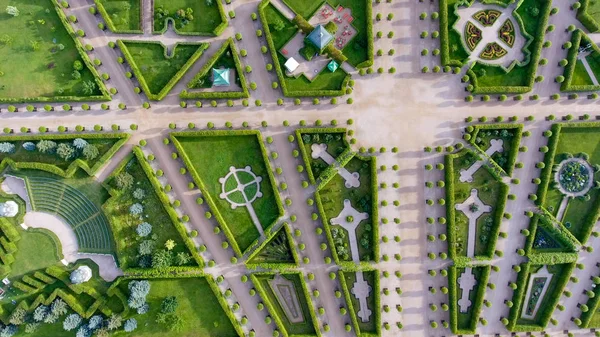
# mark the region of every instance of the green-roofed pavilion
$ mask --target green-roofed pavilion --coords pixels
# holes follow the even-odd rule
[[[230,86],[229,75],[229,70],[228,68],[218,69],[213,68],[212,70],[213,80],[213,86]]]
[[[318,48],[322,50],[333,40],[333,36],[321,25],[317,25],[311,33],[307,36],[308,40]]]
[[[335,72],[339,67],[338,63],[334,60],[331,60],[327,66],[327,67],[331,72]]]

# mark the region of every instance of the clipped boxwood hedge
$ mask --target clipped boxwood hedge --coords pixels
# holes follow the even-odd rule
[[[590,0],[580,0],[578,1],[581,5],[577,13],[577,18],[585,27],[587,29],[591,32],[596,32],[600,30],[600,24],[593,16],[588,13],[588,11]]]

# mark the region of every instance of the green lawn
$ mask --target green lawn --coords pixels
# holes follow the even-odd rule
[[[370,321],[364,322],[358,316],[357,319],[359,328],[361,333],[377,333],[377,322],[376,315],[380,315],[380,311],[375,302],[375,292],[379,292],[379,289],[376,289],[375,284],[375,279],[377,271],[363,271],[363,279],[371,286],[372,290],[367,299],[367,306],[371,311]],[[360,309],[359,301],[357,299],[352,293],[353,286],[356,281],[356,272],[344,272],[343,275],[348,289],[355,314],[357,314]]]
[[[587,56],[586,55],[586,59],[591,68],[593,73],[594,73],[597,80],[600,80],[600,55],[597,51],[593,51],[592,53]],[[590,82],[591,84],[591,79]]]
[[[150,279],[151,288],[147,300],[150,308],[149,312],[143,315],[134,315],[138,322],[138,327],[133,334],[138,337],[239,337],[231,322],[216,297],[208,282],[205,278],[181,278],[179,279]],[[181,331],[170,331],[165,324],[156,323],[156,317],[160,310],[162,301],[169,296],[176,296],[178,303],[176,313],[184,322]],[[129,281],[122,281],[119,286],[125,294],[129,294],[127,287]],[[121,330],[113,336],[131,336],[131,333],[126,333]]]
[[[173,250],[174,254],[188,251],[183,239],[173,224],[162,203],[156,194],[155,190],[142,169],[137,157],[133,156],[124,159],[128,162],[122,170],[134,176],[134,188],[123,191],[117,191],[113,176],[107,183],[113,188],[114,197],[107,201],[103,209],[110,222],[116,245],[116,250],[120,267],[124,269],[138,267],[138,246],[144,239],[139,237],[136,232],[137,225],[142,221],[130,215],[129,209],[132,204],[139,201],[134,198],[132,194],[134,189],[140,188],[146,193],[142,203],[147,222],[152,225],[152,232],[151,237],[145,238],[154,240],[156,249],[161,249],[167,240],[174,240],[176,245]]]
[[[192,135],[179,134],[173,137],[179,141],[183,150],[187,155],[192,165],[189,169],[195,171],[201,181],[197,185],[204,185],[206,192],[216,206],[212,211],[221,215],[225,223],[231,233],[239,248],[243,252],[260,236],[245,206],[232,209],[230,203],[218,197],[222,193],[219,179],[226,176],[229,172],[230,167],[243,168],[250,166],[255,175],[262,177],[260,188],[263,196],[254,200],[253,207],[263,229],[269,228],[277,219],[281,215],[276,202],[278,197],[271,183],[269,176],[271,169],[269,164],[265,162],[260,144],[261,140],[255,135],[229,135],[213,133],[208,133],[204,135]]]
[[[42,229],[30,229],[26,231],[19,227],[18,228],[21,238],[16,244],[18,252],[14,253],[15,261],[11,266],[11,272],[8,277],[13,278],[21,276],[30,272],[45,268],[58,263],[62,257],[62,252],[58,253],[61,249],[59,240],[52,232]]]
[[[593,83],[581,60],[577,60],[576,63],[575,69],[572,77],[571,84],[572,85],[593,85]]]
[[[491,238],[492,233],[484,230],[486,218],[491,217],[498,211],[496,206],[502,196],[502,190],[501,185],[488,170],[484,165],[473,174],[473,181],[470,183],[464,183],[460,182],[460,170],[469,168],[475,160],[469,159],[469,154],[454,159],[454,188],[455,204],[459,204],[465,201],[470,195],[472,188],[478,189],[478,196],[484,204],[491,206],[492,210],[488,213],[484,213],[477,221],[477,228],[475,248],[475,256],[487,254],[494,249],[486,244]],[[461,211],[456,210],[455,229],[456,241],[459,245],[456,251],[459,256],[467,256],[468,226],[468,217]],[[492,218],[491,227],[494,226]]]
[[[175,22],[175,28],[177,33],[207,35],[213,35],[214,30],[223,22],[217,1],[193,0],[154,0],[154,33],[161,33],[165,28],[167,17],[172,18]],[[185,25],[182,19],[177,17],[176,12],[181,9],[185,10],[189,8],[193,9],[193,20],[189,21]],[[161,6],[164,10],[168,11],[169,15],[161,19],[157,11]]]
[[[304,336],[309,335],[316,335],[315,329],[308,306],[310,305],[307,298],[304,294],[299,274],[291,274],[282,274],[283,277],[293,282],[298,299],[302,310],[304,321],[300,323],[293,323],[289,321],[284,311],[271,287],[268,282],[275,277],[272,275],[261,275],[257,276],[259,283],[254,285],[261,287],[269,298],[263,298],[264,301],[269,301],[276,311],[270,313],[278,316],[283,323],[285,329],[289,335],[300,335]]]
[[[85,97],[102,95],[91,71],[86,68],[72,38],[67,32],[56,11],[52,1],[0,0],[0,6],[3,10],[0,16],[0,99],[12,99],[17,100],[71,96]],[[4,10],[8,5],[15,6],[19,9],[20,15],[13,17],[7,14]],[[74,70],[73,65],[75,61],[80,61],[83,65],[83,69],[79,71],[80,78],[73,77]],[[93,90],[84,93],[84,82],[93,83]]]
[[[150,42],[122,41],[125,48],[131,56],[134,64],[139,70],[141,75],[144,79],[147,85],[151,95],[158,95],[167,85],[171,80],[192,58],[197,51],[206,49],[207,45],[202,43],[194,44],[178,44],[167,55],[167,49],[161,42]]]
[[[351,172],[359,172],[360,176],[360,187],[349,189],[345,187],[345,180],[337,173],[326,186],[319,192],[320,194],[326,216],[327,230],[335,228],[345,232],[347,231],[340,226],[334,225],[329,225],[329,221],[333,218],[338,217],[344,206],[344,200],[349,199],[353,207],[358,211],[367,213],[369,218],[360,222],[356,230],[356,236],[359,241],[358,248],[361,261],[370,261],[374,259],[374,246],[377,242],[377,238],[372,237],[374,236],[373,224],[378,220],[373,218],[373,205],[371,188],[373,185],[372,179],[377,179],[371,175],[371,160],[363,160],[355,157],[344,167]],[[352,261],[348,236],[346,236],[345,240],[348,246],[348,258],[344,259],[339,255],[340,260]]]
[[[283,0],[284,3],[295,12],[303,17],[307,20],[312,17],[315,12],[325,1],[323,0],[308,1],[300,0]]]
[[[114,32],[121,32],[140,31],[142,30],[141,23],[141,0],[95,0],[97,4],[99,4],[104,7],[109,17],[104,17],[105,21],[111,21],[115,29]]]
[[[600,133],[598,128],[591,127],[587,128],[575,128],[563,127],[561,130],[554,160],[556,165],[564,158],[564,154],[569,153],[573,155],[580,153],[587,153],[589,156],[589,163],[593,165],[600,164]],[[595,222],[593,218],[600,204],[600,191],[592,188],[589,193],[591,198],[587,201],[576,199],[569,200],[569,204],[564,216],[563,223],[567,228],[578,240],[582,239],[584,235]],[[563,196],[557,190],[552,188],[552,181],[546,195],[546,199],[543,206],[555,216]],[[600,175],[596,173],[596,179],[600,179]]]

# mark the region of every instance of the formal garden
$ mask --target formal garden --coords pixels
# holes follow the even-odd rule
[[[600,84],[597,83],[600,76],[600,49],[582,30],[575,30],[572,34],[571,41],[566,43],[570,46],[566,60],[561,62],[565,64],[563,76],[558,78],[561,83],[561,91],[566,92],[578,92],[595,91],[600,90]]]
[[[141,4],[142,0],[94,0],[97,9],[103,17],[108,27],[112,32],[119,33],[143,33],[141,25],[141,17],[142,11]]]
[[[502,140],[502,150],[494,152],[490,157],[494,163],[498,165],[506,175],[511,176],[513,172],[517,158],[519,145],[521,140],[523,125],[519,124],[491,124],[485,125],[481,124],[466,127],[467,134],[463,137],[479,150],[484,153],[490,148],[492,139]]]
[[[276,188],[274,176],[269,164],[266,150],[259,131],[249,130],[238,130],[234,131],[217,131],[175,132],[171,134],[171,139],[210,208],[234,250],[240,256],[256,245],[261,237],[266,237],[273,225],[283,214],[283,206]],[[210,218],[213,214],[205,214]]]
[[[252,273],[251,278],[259,295],[260,295],[269,311],[273,314],[275,323],[285,336],[321,336],[316,314],[315,309],[312,304],[308,289],[304,279],[300,273],[290,272],[264,272],[266,273]]]
[[[55,1],[34,2],[21,0],[15,1],[2,0],[0,6],[3,10],[8,7],[12,9],[3,15],[3,19],[0,23],[0,89],[0,102],[13,103],[35,101],[45,102],[68,101],[94,101],[111,100],[108,92],[82,45],[75,37],[76,33],[68,22],[65,14]]]
[[[346,130],[342,128],[330,128],[324,129],[296,129],[296,136],[302,157],[305,163],[310,181],[318,187],[315,196],[317,206],[325,224],[326,233],[334,252],[334,259],[341,264],[356,263],[363,261],[378,261],[378,229],[377,166],[375,157],[358,154],[351,151],[345,137]]]
[[[360,271],[339,271],[340,284],[344,293],[351,321],[357,336],[381,336],[381,313],[379,309],[380,305],[380,276],[378,270],[367,270]],[[354,292],[357,277],[361,279],[365,282],[368,292],[362,301]]]
[[[539,184],[535,198],[537,203],[551,216],[562,224],[580,243],[585,244],[590,236],[593,228],[600,213],[600,197],[596,182],[600,161],[600,154],[596,146],[600,140],[598,136],[598,125],[594,123],[564,124],[555,124],[545,134],[548,138],[548,145],[539,150],[545,151],[544,162],[537,165],[543,169],[540,178],[534,181]]]
[[[209,45],[205,43],[177,43],[173,49],[168,53],[167,47],[160,42],[150,42],[118,40],[118,45],[127,62],[131,68],[133,72],[129,77],[135,76],[148,99],[153,100],[162,100],[179,81],[189,69],[200,57]]]
[[[227,27],[227,19],[221,1],[209,0],[198,1],[188,0],[155,0],[153,9],[154,13],[154,25],[153,29],[155,34],[160,34],[166,32],[169,24],[174,28],[176,33],[182,35],[220,35],[223,30]]]
[[[478,322],[481,317],[488,280],[491,270],[490,266],[459,267],[451,265],[448,269],[448,295],[450,315],[450,328],[453,334],[475,334]],[[468,288],[468,295],[460,285],[460,277],[467,277],[472,274],[473,286]]]
[[[296,77],[291,77],[286,74],[286,65],[287,59],[282,48],[297,35],[300,28],[305,34],[309,34],[314,28],[308,21],[300,16],[296,16],[293,21],[287,18],[268,0],[263,0],[259,6],[259,14],[263,25],[265,37],[267,41],[275,70],[278,76],[281,88],[285,96],[293,97],[314,96],[340,96],[345,94],[351,77],[346,71],[339,67],[332,71],[325,62],[322,66],[321,70],[315,69],[317,73],[311,81],[304,73]],[[331,43],[327,47],[333,50],[323,49],[338,65],[350,59],[343,52],[335,48]],[[367,66],[372,65],[372,35],[367,48],[367,59],[361,62]],[[360,54],[355,60],[360,59]],[[370,1],[368,6],[370,10]],[[370,54],[370,62],[368,58]]]
[[[493,4],[482,2],[470,2],[462,0],[441,0],[439,9],[440,25],[441,61],[443,66],[456,67],[468,66],[469,68],[464,79],[468,84],[467,89],[474,94],[519,94],[531,91],[537,75],[537,69],[544,41],[544,36],[551,9],[551,2],[543,0],[527,0],[516,2],[501,1]],[[504,11],[506,15],[513,18],[497,21]],[[484,40],[489,42],[479,43]]]

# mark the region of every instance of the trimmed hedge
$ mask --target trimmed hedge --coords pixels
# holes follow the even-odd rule
[[[115,27],[113,22],[109,15],[104,7],[103,1],[99,0],[94,0],[94,2],[98,11],[101,15],[110,31],[114,33],[138,34],[142,34],[144,33],[142,29],[136,30],[120,30]],[[140,6],[140,28],[143,15],[143,6]]]
[[[462,67],[463,63],[459,61],[455,60],[450,61],[449,41],[448,12],[448,0],[439,0],[439,26],[440,52],[441,64],[444,66],[453,66]]]
[[[217,36],[221,34],[228,26],[228,22],[223,5],[221,1],[215,1],[217,4],[220,16],[221,22],[211,33],[197,32],[183,32],[178,30],[176,26],[175,21],[170,17],[165,17],[165,24],[162,29],[157,31],[153,29],[153,35],[160,35],[165,34],[167,30],[169,25],[169,21],[170,21],[174,30],[177,35],[190,36]],[[197,17],[196,20],[200,20]]]
[[[190,137],[213,136],[236,136],[249,135],[256,136],[268,174],[279,213],[279,217],[283,216],[284,212],[283,204],[277,187],[278,185],[276,181],[272,170],[270,164],[267,150],[262,139],[260,131],[256,130],[209,130],[211,131],[175,132],[170,133],[170,139],[179,153],[185,164],[195,183],[205,197],[206,201],[220,226],[227,238],[232,248],[238,257],[242,257],[245,252],[258,244],[259,237],[247,250],[243,252],[240,249],[235,238],[231,232],[229,226],[223,218],[217,208],[212,196],[208,192],[205,184],[196,171],[189,157],[176,137]],[[277,219],[266,228],[270,229],[279,220]]]
[[[521,28],[521,32],[533,36],[533,42],[530,46],[531,50],[529,62],[527,66],[529,69],[527,77],[527,86],[506,86],[480,87],[478,84],[477,76],[472,68],[475,64],[474,62],[466,73],[471,79],[473,87],[473,94],[521,94],[526,93],[532,90],[537,74],[537,70],[543,47],[546,32],[546,28],[548,23],[550,14],[552,1],[550,0],[546,0],[544,6],[540,10],[538,17],[540,18],[538,22],[537,30],[534,36],[524,30],[524,26],[522,20],[519,16],[515,16]],[[445,52],[442,49],[442,54]]]
[[[77,37],[75,30],[71,25],[66,15],[61,8],[58,0],[53,0],[54,7],[64,27],[73,40],[78,53],[85,65],[93,75],[95,83],[103,95],[87,96],[62,96],[44,97],[10,98],[4,98],[0,97],[0,103],[15,103],[38,102],[69,102],[104,101],[110,101],[112,98],[100,76],[96,68],[92,63],[82,43]]]
[[[284,337],[297,336],[288,333],[284,323],[277,313],[279,312],[272,301],[258,278],[258,276],[264,276],[279,275],[279,273],[274,271],[264,272],[251,274],[250,278],[255,287],[256,290],[260,297],[263,301],[281,334]],[[319,322],[314,307],[310,301],[310,296],[308,288],[301,272],[288,272],[284,274],[297,274],[302,287],[302,292],[297,294],[299,296],[303,295],[305,300],[308,302],[307,305],[316,334],[316,336],[322,336],[320,329]],[[298,292],[301,290],[297,289],[295,290]],[[305,321],[309,318],[305,317]]]
[[[293,91],[288,88],[285,80],[286,78],[279,62],[278,51],[275,47],[271,34],[265,12],[265,8],[269,5],[270,0],[262,0],[258,6],[258,10],[261,21],[272,58],[275,69],[280,82],[280,86],[285,97],[304,97],[327,96],[341,96],[345,94],[345,90],[352,75],[348,74],[343,80],[341,89],[337,90],[317,90]]]
[[[470,322],[468,328],[460,329],[458,327],[458,284],[457,280],[459,276],[458,273],[458,266],[450,266],[448,269],[448,286],[449,290],[448,295],[449,296],[450,328],[453,334],[466,334],[471,335],[476,333],[477,324],[482,311],[486,288],[491,270],[491,266],[487,265],[488,266],[471,266],[472,269],[481,268],[482,270],[480,278],[477,282],[477,290],[474,303],[472,305],[472,317]]]
[[[600,85],[571,85],[578,58],[577,57],[582,38],[588,38],[583,31],[577,29],[572,34],[571,41],[572,45],[568,52],[567,57],[568,63],[564,70],[563,75],[565,79],[561,84],[560,90],[563,92],[577,92],[596,91],[600,90]],[[596,53],[600,53],[600,48],[595,43],[591,42],[592,48]]]
[[[311,184],[316,185],[316,177],[314,177],[310,163],[310,158],[309,154],[305,151],[305,144],[302,138],[302,134],[313,134],[320,133],[324,134],[339,133],[343,133],[344,135],[343,139],[344,145],[348,148],[350,147],[345,136],[347,131],[347,128],[300,128],[295,130],[295,137],[298,143],[298,146],[304,162],[309,180]]]
[[[590,0],[578,0],[581,5],[577,13],[577,18],[584,26],[587,29],[591,32],[596,32],[600,30],[600,23],[597,22],[596,19],[587,12],[589,5]]]
[[[250,96],[246,80],[239,56],[238,51],[232,38],[230,37],[208,61],[187,85],[188,89],[193,89],[193,85],[208,74],[211,70],[216,61],[220,58],[227,48],[230,48],[236,69],[236,75],[239,76],[242,91],[221,91],[217,92],[201,91],[188,92],[186,89],[180,93],[180,99],[224,99],[228,98],[232,99],[241,98],[249,98]]]
[[[146,41],[124,40],[118,39],[117,43],[120,49],[134,73],[143,91],[150,100],[158,101],[162,100],[181,79],[189,69],[201,56],[205,50],[209,47],[209,43],[197,43],[179,42],[175,44],[172,56],[167,55],[167,48],[162,42]],[[157,94],[151,92],[142,71],[140,70],[133,57],[124,43],[133,44],[160,44],[164,49],[164,55],[166,59],[173,58],[176,49],[178,45],[198,45],[198,49],[182,67]]]
[[[579,328],[589,328],[591,320],[596,313],[599,308],[600,300],[600,286],[596,286],[591,289],[596,296],[589,298],[586,304],[589,310],[586,312],[581,312],[580,319],[582,323]]]
[[[535,265],[531,262],[521,264],[521,272],[519,272],[517,279],[517,288],[514,293],[512,301],[514,305],[510,308],[508,329],[509,331],[518,332],[543,331],[548,324],[555,309],[561,297],[560,295],[565,287],[576,264],[575,262],[566,264],[561,274],[554,276],[552,282],[556,280],[556,286],[553,294],[547,292],[541,300],[544,301],[549,298],[542,307],[541,305],[537,313],[535,322],[528,324],[519,324],[518,321],[522,311],[523,302],[524,302],[527,289],[527,281],[529,277],[531,268]]]
[[[374,44],[373,21],[373,8],[372,10],[373,2],[370,0],[362,0],[366,2],[366,14],[367,26],[366,24],[367,30],[367,51],[368,59],[356,65],[355,68],[359,69],[360,68],[367,68],[373,65],[374,61]]]
[[[120,139],[101,157],[97,161],[91,168],[82,159],[76,159],[68,166],[67,170],[63,170],[55,165],[36,162],[16,162],[12,159],[8,157],[0,162],[0,171],[3,171],[7,166],[13,169],[35,169],[53,173],[66,178],[72,177],[79,168],[85,171],[90,176],[94,175],[100,168],[104,166],[129,138],[131,134],[125,133],[73,133],[69,134],[51,134],[29,135],[5,136],[0,136],[0,142],[7,141],[28,141],[51,140],[71,140],[76,138],[91,139],[114,138]]]
[[[357,336],[364,337],[377,337],[382,335],[381,326],[382,328],[381,317],[381,309],[373,310],[373,315],[375,315],[375,325],[377,330],[375,334],[361,331],[358,319],[351,298],[351,293],[345,279],[344,273],[357,272],[346,269],[338,270],[338,277],[347,306],[347,310],[350,316],[352,325]],[[381,308],[380,299],[381,295],[380,288],[380,275],[378,270],[369,268],[362,271],[373,271],[375,275],[375,283],[372,291],[375,297],[375,308]]]
[[[515,134],[513,137],[513,141],[515,142],[515,146],[512,147],[511,151],[508,156],[508,164],[509,170],[506,172],[500,168],[506,175],[511,176],[513,172],[515,163],[516,163],[519,151],[518,151],[522,136],[523,124],[513,124],[508,123],[504,124],[483,124],[473,125],[474,130],[471,134],[471,138],[469,143],[479,150],[485,155],[485,151],[479,147],[476,143],[476,139],[478,134],[480,130],[496,130],[507,129],[514,130]]]
[[[541,228],[552,235],[554,240],[558,241],[568,252],[576,253],[579,249],[579,243],[575,237],[561,224],[554,225],[546,216],[536,213],[535,213],[530,222],[529,228],[530,234],[526,239],[525,250],[527,256],[532,257],[533,255],[544,254],[543,250],[538,251],[533,248],[534,241],[538,228]],[[557,254],[554,252],[550,254]]]

